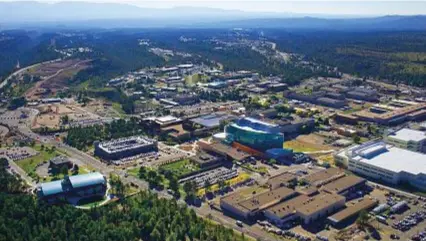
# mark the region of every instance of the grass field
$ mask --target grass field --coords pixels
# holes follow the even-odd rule
[[[120,117],[125,115],[126,114],[123,110],[121,104],[114,102],[113,104],[112,102],[112,107],[120,116]]]
[[[64,155],[64,153],[62,153],[57,150],[51,151],[51,147],[46,146],[42,150],[41,145],[37,144],[32,148],[39,152],[40,153],[36,156],[20,160],[16,162],[22,169],[28,173],[34,172],[36,168],[37,165],[44,162],[49,160],[54,157],[61,155],[61,154]]]
[[[166,171],[170,171],[175,174],[178,178],[193,172],[200,170],[200,168],[196,165],[192,163],[189,159],[184,159],[179,161],[164,165],[159,168]]]
[[[268,173],[268,169],[265,167],[264,166],[260,167],[256,167],[249,164],[245,164],[242,166],[250,171],[255,172],[262,174],[266,174]]]
[[[292,149],[295,152],[311,152],[320,151],[323,149],[320,149],[315,146],[308,143],[303,142],[296,140],[291,140],[293,141],[288,141],[284,143],[284,148],[288,149]]]
[[[45,178],[39,177],[36,173],[36,169],[39,164],[43,163],[48,161],[54,157],[62,155],[67,155],[58,150],[52,150],[50,146],[45,146],[43,149],[39,143],[32,148],[40,153],[36,156],[35,156],[17,161],[17,165],[21,167],[26,173],[33,178],[39,178],[41,182],[48,182],[53,180],[54,176],[48,176]],[[84,167],[79,167],[79,170],[78,174],[86,174],[90,172],[92,168]],[[60,179],[64,178],[64,174],[59,174],[55,177]],[[69,176],[73,174],[69,169],[68,174]]]

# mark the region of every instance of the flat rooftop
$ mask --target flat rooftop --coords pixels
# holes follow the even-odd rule
[[[333,177],[342,176],[344,175],[344,173],[341,169],[337,168],[331,168],[327,169],[310,174],[304,177],[304,178],[308,183],[313,184],[314,184],[318,182],[324,181]]]
[[[345,200],[345,197],[341,196],[342,195],[324,193],[313,197],[309,199],[296,209],[297,211],[298,212],[306,216],[309,216],[319,211],[324,209],[337,203]]]
[[[358,202],[351,206],[349,206],[333,215],[327,218],[331,221],[335,223],[338,223],[347,219],[354,216],[355,215],[364,210],[370,209],[378,204],[378,201],[373,199],[369,198],[366,197]]]
[[[155,121],[160,124],[171,123],[180,121],[182,120],[173,116],[165,116],[161,117],[155,118]]]
[[[296,197],[284,202],[280,203],[269,208],[265,211],[280,218],[281,219],[289,216],[296,213],[296,208],[297,208],[303,205],[310,199],[310,197],[305,195],[300,195]]]
[[[426,133],[422,131],[415,130],[406,128],[404,128],[400,130],[388,136],[388,137],[408,142],[409,141],[414,141],[419,142],[425,140],[426,140]]]
[[[267,191],[248,198],[240,195],[238,192],[224,197],[220,201],[225,202],[237,209],[244,212],[250,212],[258,210],[262,210],[272,206],[278,203],[282,200],[290,197],[296,195],[295,191],[286,187],[281,187],[271,191]]]
[[[198,153],[196,156],[190,157],[190,159],[196,162],[201,164],[206,163],[215,162],[219,160],[220,158],[217,157],[209,154],[205,152],[200,152],[202,153]]]
[[[338,179],[334,181],[323,186],[323,190],[328,192],[331,193],[339,193],[357,185],[361,184],[366,182],[367,181],[363,178],[357,176],[351,175],[350,175]]]
[[[417,175],[421,173],[426,173],[426,155],[418,152],[415,152],[396,147],[389,145],[384,144],[380,146],[374,144],[370,144],[369,146],[364,147],[360,153],[353,156],[351,160],[362,162],[379,167],[386,170],[392,171],[396,173],[402,172],[402,171]]]
[[[294,174],[289,172],[285,172],[271,177],[268,179],[267,184],[272,185],[280,185],[284,183],[287,183],[296,179],[297,179],[297,175]]]
[[[138,148],[144,146],[153,144],[155,141],[148,138],[143,137],[139,136],[131,136],[133,137],[122,138],[109,141],[100,143],[98,147],[109,153],[121,152],[122,151]]]
[[[209,128],[219,127],[221,121],[230,119],[237,118],[234,116],[229,114],[223,113],[215,113],[207,115],[192,119],[191,121],[195,123],[203,126]]]
[[[257,195],[247,200],[240,202],[239,205],[251,211],[253,211],[259,209],[264,209],[273,205],[280,202],[282,200],[292,196],[296,195],[295,191],[286,187],[281,187],[270,191],[268,191]]]
[[[217,152],[222,153],[223,153],[238,161],[244,160],[246,158],[250,157],[251,155],[245,152],[239,150],[230,146],[220,143],[214,143],[210,145],[210,148]]]

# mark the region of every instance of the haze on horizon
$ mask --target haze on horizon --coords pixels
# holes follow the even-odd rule
[[[117,3],[134,5],[139,7],[148,8],[162,8],[189,7],[216,8],[230,10],[237,10],[249,12],[275,12],[307,14],[341,15],[364,16],[399,15],[422,15],[426,14],[426,1],[351,1],[347,0],[339,1],[335,0],[331,1],[312,0],[308,1],[289,1],[285,0],[267,1],[251,0],[253,1],[233,0],[229,1],[221,0],[214,1],[208,0],[186,1],[188,0],[150,0],[146,1],[142,0],[67,0],[66,3],[71,1],[80,2],[105,3]],[[49,3],[64,2],[56,0],[38,0],[37,2]],[[0,2],[19,2],[8,0],[0,0]]]

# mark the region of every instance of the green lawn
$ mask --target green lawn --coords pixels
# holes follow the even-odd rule
[[[35,172],[38,164],[42,163],[47,162],[54,157],[62,155],[67,155],[56,149],[52,151],[50,146],[46,146],[42,149],[40,144],[31,147],[40,153],[35,156],[17,161],[16,162],[18,166],[19,166],[27,173],[33,178],[37,178],[39,176]],[[86,174],[91,171],[85,167],[80,167],[78,174]],[[39,177],[41,182],[48,182],[53,180],[54,178],[53,176],[48,176],[45,178]],[[64,174],[60,174],[55,178],[60,179],[64,179]],[[67,175],[71,176],[73,173],[69,170]]]
[[[138,167],[136,168],[134,168],[127,170],[128,174],[133,176],[135,177],[139,177],[139,172],[140,168]]]
[[[21,167],[22,169],[28,173],[36,171],[35,170],[37,165],[46,161],[46,162],[52,158],[64,154],[57,150],[51,151],[51,147],[47,146],[42,150],[41,145],[38,144],[33,147],[32,148],[39,152],[39,154],[35,156],[17,161],[17,165]]]
[[[179,161],[164,165],[159,168],[166,171],[170,171],[175,174],[178,178],[182,176],[186,175],[192,172],[194,172],[200,170],[199,166],[194,164],[188,159],[184,159]]]
[[[121,104],[114,102],[113,104],[112,102],[112,107],[120,116],[120,117],[125,115],[126,114],[123,110]]]
[[[255,172],[262,174],[266,174],[268,173],[268,169],[265,167],[264,166],[260,167],[256,167],[252,165],[248,164],[244,164],[243,167],[250,171]]]

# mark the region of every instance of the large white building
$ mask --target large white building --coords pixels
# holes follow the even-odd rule
[[[392,184],[408,183],[422,190],[426,190],[426,154],[412,151],[394,146],[381,141],[374,141],[351,147],[336,154],[335,157],[335,161],[347,167],[350,171],[379,180]]]
[[[388,143],[401,148],[417,152],[426,152],[426,132],[405,128],[402,129],[391,133],[386,137],[387,144]]]

